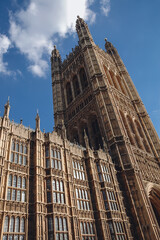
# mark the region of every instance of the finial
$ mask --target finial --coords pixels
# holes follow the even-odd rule
[[[9,104],[10,97],[9,95],[8,98],[8,102]]]

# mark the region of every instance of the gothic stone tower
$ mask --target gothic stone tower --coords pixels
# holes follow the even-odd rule
[[[101,239],[110,239],[104,236],[104,222],[107,220],[109,224],[111,239],[124,239],[117,236],[121,230],[115,227],[116,219],[120,218],[125,224],[125,232],[127,240],[133,238],[137,240],[151,240],[160,238],[160,142],[157,134],[144,106],[126,69],[115,47],[105,39],[105,46],[106,52],[99,48],[94,42],[87,25],[79,16],[76,23],[76,28],[79,39],[79,43],[62,64],[60,55],[55,46],[51,56],[52,72],[53,99],[55,123],[55,130],[59,133],[66,127],[67,137],[71,142],[75,142],[89,149],[86,153],[87,158],[89,181],[92,186],[91,191],[92,197],[96,199],[93,205],[95,221],[98,227],[97,231]],[[101,204],[96,200],[98,195],[102,192],[104,201],[111,201],[111,196],[104,195],[113,190],[110,185],[100,180],[100,184],[94,177],[93,158],[90,154],[91,148],[96,149],[103,149],[110,154],[115,167],[116,175],[119,183],[113,182],[117,187],[114,189],[118,202],[121,202],[121,209],[117,214],[111,206],[109,212],[106,206],[105,215],[101,208]],[[100,178],[100,173],[104,171],[101,163],[97,163]]]

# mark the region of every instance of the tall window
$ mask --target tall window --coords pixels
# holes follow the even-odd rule
[[[80,91],[79,84],[77,76],[74,76],[73,81],[73,85],[75,97],[79,95],[80,93]]]
[[[68,240],[68,232],[67,219],[64,217],[55,217],[55,228],[56,236],[56,240],[62,240],[60,239],[64,240]]]
[[[57,169],[62,170],[62,162],[60,149],[51,149],[51,168],[53,168]]]
[[[95,238],[96,240],[95,235],[93,224],[92,222],[82,222],[80,223],[81,231],[82,239],[85,240],[89,239],[90,240],[94,240]]]
[[[46,151],[46,168],[50,168],[50,167],[55,169],[62,170],[62,165],[61,154],[60,149],[55,149],[51,148],[51,151],[49,155],[49,149],[47,146]],[[51,163],[51,167],[50,165]]]
[[[76,188],[76,194],[77,202],[77,206],[79,210],[85,210],[89,211],[90,209],[89,199],[88,192],[86,189],[80,189]]]
[[[3,236],[3,240],[14,240],[12,239],[17,240],[24,240],[25,234],[25,220],[22,216],[22,218],[13,216],[9,217],[10,216],[6,216],[5,219],[4,223]]]
[[[103,181],[106,182],[110,183],[111,182],[111,178],[108,166],[105,164],[101,164],[101,165],[100,167],[99,163],[97,163],[97,167],[99,178],[99,179],[102,183]]]
[[[13,162],[17,164],[24,165],[24,166],[27,165],[27,145],[24,143],[20,143],[15,140],[12,141],[11,153],[10,158],[10,162]]]
[[[48,238],[49,240],[53,240],[53,220],[51,215],[49,218],[48,216]]]
[[[8,178],[8,185],[7,196],[7,200],[18,201],[25,202],[26,200],[26,178],[24,177],[14,175],[10,174]]]
[[[85,172],[84,167],[82,162],[77,161],[73,160],[72,162],[73,166],[73,174],[74,178],[81,180],[85,180]]]
[[[118,209],[118,206],[114,191],[109,190],[111,191],[107,190],[107,195],[109,203],[110,209],[110,210],[115,211],[119,210]]]
[[[83,91],[88,85],[88,83],[86,74],[84,68],[81,68],[80,72],[79,72],[81,84]]]
[[[54,180],[52,181],[53,195],[53,202],[55,203],[64,204],[65,202],[64,186],[63,181],[61,180]]]
[[[67,98],[67,102],[69,105],[72,101],[73,100],[71,86],[69,82],[66,84],[66,90]]]
[[[114,221],[115,231],[116,229],[117,240],[125,240],[125,237],[122,224],[121,222],[116,221],[115,223]]]

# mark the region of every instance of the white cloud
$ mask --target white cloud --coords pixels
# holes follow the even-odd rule
[[[75,32],[75,23],[77,15],[91,22],[95,21],[95,13],[89,9],[90,4],[92,4],[94,0],[35,0],[30,0],[28,7],[19,11],[15,13],[10,14],[10,36],[12,41],[22,54],[26,55],[29,61],[30,65],[28,69],[33,73],[41,77],[45,76],[45,73],[48,68],[48,63],[45,59],[45,55],[50,53],[53,47],[54,35],[58,33],[60,36],[64,36],[68,32]]]
[[[102,12],[105,16],[109,16],[108,15],[110,11],[110,0],[101,0],[100,3]]]
[[[7,67],[8,63],[3,61],[3,55],[7,53],[9,48],[11,45],[11,43],[8,37],[5,35],[0,34],[0,73],[6,74],[10,74],[10,73],[7,69]]]

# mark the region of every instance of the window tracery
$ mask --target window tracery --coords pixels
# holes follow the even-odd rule
[[[12,143],[11,149],[10,162],[26,166],[27,164],[27,147],[25,143],[20,143],[15,140],[13,140]]]
[[[7,196],[7,200],[17,201],[26,202],[26,178],[24,177],[19,176],[10,174],[8,178],[8,185]]]

